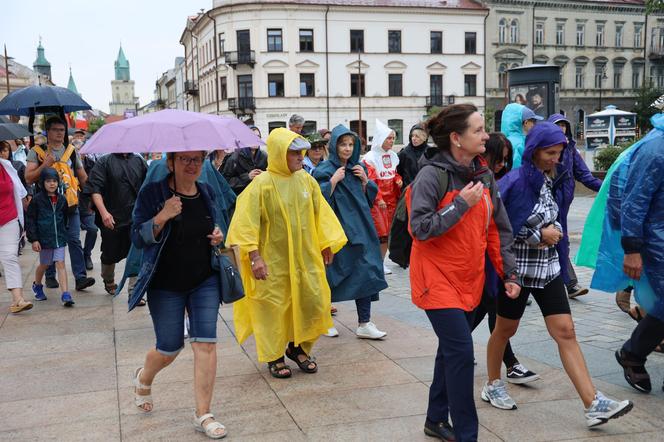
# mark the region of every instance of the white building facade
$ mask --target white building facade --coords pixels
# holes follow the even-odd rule
[[[181,38],[185,54],[184,73],[185,109],[217,114],[234,114],[257,125],[265,136],[272,128],[285,126],[290,115],[296,113],[306,117],[306,131],[333,127],[340,123],[371,137],[376,117],[396,130],[399,144],[407,143],[403,136],[412,125],[421,121],[431,107],[439,107],[454,102],[470,102],[484,110],[484,19],[489,11],[473,0],[386,0],[372,2],[363,0],[291,0],[287,2],[276,0],[214,0],[212,9],[189,19]]]

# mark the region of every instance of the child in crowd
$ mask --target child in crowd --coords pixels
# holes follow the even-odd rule
[[[42,281],[46,270],[51,264],[55,263],[61,292],[61,301],[66,308],[72,306],[74,302],[67,288],[67,278],[64,259],[65,259],[66,234],[68,215],[68,205],[64,196],[58,192],[60,181],[58,172],[52,168],[45,168],[40,175],[40,191],[33,199],[28,207],[26,226],[27,237],[32,244],[33,251],[40,253],[40,263],[35,272],[35,280],[32,287],[36,301],[43,301],[47,299],[43,289]]]

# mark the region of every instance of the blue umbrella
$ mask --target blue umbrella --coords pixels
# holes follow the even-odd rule
[[[30,86],[12,92],[5,97],[0,102],[0,115],[15,115],[30,116],[38,113],[59,112],[68,113],[81,110],[88,110],[92,107],[78,95],[66,88],[54,86]]]

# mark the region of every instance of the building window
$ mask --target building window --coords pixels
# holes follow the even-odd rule
[[[623,31],[624,25],[622,24],[616,24],[615,37],[615,47],[619,48],[623,46]]]
[[[395,133],[395,137],[394,144],[403,144],[403,120],[398,119],[394,119],[392,120],[388,120],[388,127],[394,131]]]
[[[664,66],[651,66],[650,70],[651,80],[651,86],[655,86],[658,88],[664,87]]]
[[[638,89],[641,87],[641,83],[640,74],[643,66],[634,64],[632,66],[632,89]]]
[[[219,57],[222,58],[224,57],[225,49],[225,33],[220,33],[218,37],[219,47]]]
[[[476,75],[464,75],[464,95],[467,96],[477,96],[476,83]]]
[[[517,20],[513,19],[510,26],[510,43],[511,43],[515,44],[519,42],[519,25]]]
[[[226,100],[227,98],[227,77],[223,76],[219,78],[220,84],[220,88],[219,86],[220,92],[220,99],[222,100]]]
[[[605,25],[601,23],[597,23],[596,26],[596,46],[599,47],[603,47],[605,46],[604,35]]]
[[[284,74],[268,74],[268,97],[284,97]]]
[[[358,120],[351,120],[350,123],[350,127],[351,131],[356,133],[361,136],[360,137],[364,138],[364,142],[366,143],[367,131],[367,124],[366,120],[362,120],[358,122]]]
[[[401,53],[401,31],[392,30],[388,30],[388,53]]]
[[[389,92],[389,96],[403,96],[402,83],[402,74],[388,74]]]
[[[639,24],[635,24],[634,27],[634,40],[633,44],[634,48],[638,48],[642,47],[642,33],[643,25]]]
[[[315,74],[311,73],[300,73],[300,96],[305,97],[311,97],[315,96]]]
[[[536,22],[535,37],[535,44],[542,45],[544,44],[544,23],[538,22],[537,24]]]
[[[594,83],[594,87],[597,89],[601,89],[603,86],[603,80],[606,74],[605,73],[605,65],[601,64],[596,64],[595,66]]]
[[[443,75],[430,75],[430,104],[433,106],[443,106]]]
[[[364,30],[350,30],[350,52],[364,52]]]
[[[317,130],[317,122],[315,121],[306,120],[303,126],[303,128],[301,134],[305,136],[306,136],[310,135]]]
[[[300,52],[314,52],[313,29],[299,29],[299,38]]]
[[[282,52],[283,50],[282,33],[282,29],[267,29],[267,48],[268,52]]]
[[[585,44],[585,25],[583,24],[577,24],[576,31],[576,46],[584,46]]]
[[[613,88],[616,89],[622,89],[622,78],[623,66],[621,65],[614,65],[613,82]]]
[[[507,26],[507,22],[505,18],[502,18],[499,22],[499,33],[498,31],[499,43],[502,43],[501,44],[506,42]]]
[[[560,46],[564,45],[564,27],[565,27],[564,23],[557,23],[556,26],[556,45]]]
[[[507,85],[507,64],[502,62],[499,66],[498,71],[498,88],[501,89],[505,89]]]
[[[443,33],[439,31],[431,31],[430,36],[430,52],[433,54],[439,54],[443,53]]]
[[[576,66],[575,75],[575,87],[578,89],[583,89],[584,87],[584,66],[582,65],[578,65]]]
[[[365,96],[365,74],[351,74],[351,96],[354,97],[360,96]]]
[[[465,35],[465,54],[476,54],[477,52],[477,44],[476,46],[477,34],[474,32],[466,32]]]
[[[279,128],[286,128],[287,126],[286,122],[280,121],[270,121],[272,122],[268,122],[268,133],[272,132],[274,129]]]

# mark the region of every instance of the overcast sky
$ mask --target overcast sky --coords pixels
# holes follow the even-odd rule
[[[121,43],[126,56],[130,63],[131,79],[135,81],[135,92],[142,106],[153,99],[155,82],[162,73],[173,67],[175,57],[184,55],[184,47],[178,43],[188,15],[193,15],[203,8],[208,9],[212,8],[212,0],[12,0],[2,1],[0,17],[0,44],[7,44],[8,55],[20,63],[32,68],[40,35],[47,60],[51,63],[53,80],[56,85],[66,87],[68,81],[70,63],[77,87],[83,98],[95,108],[108,112],[111,95],[110,81],[114,78],[114,63]]]

